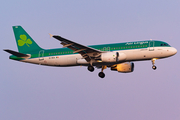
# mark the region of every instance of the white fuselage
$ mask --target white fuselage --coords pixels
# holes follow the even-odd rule
[[[150,60],[154,58],[160,59],[163,58],[169,57],[175,54],[176,54],[177,50],[175,48],[171,47],[156,47],[150,48],[151,47],[143,49],[138,49],[124,50],[116,51],[114,52],[124,53],[126,55],[126,59],[124,61],[120,61],[117,63],[120,63],[130,61],[137,61],[146,60]],[[73,66],[84,65],[86,66],[90,64],[90,63],[85,60],[85,58],[84,60],[80,54],[73,54],[69,55],[66,55],[42,57],[35,58],[31,58],[23,60],[21,61],[24,62],[32,63],[36,64],[52,66]],[[106,64],[108,63],[97,62],[99,61],[94,61],[93,64]]]

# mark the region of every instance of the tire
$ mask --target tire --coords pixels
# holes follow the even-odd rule
[[[106,75],[102,72],[98,72],[100,73],[98,74],[100,78],[104,78],[105,76]]]
[[[158,68],[154,65],[153,67],[152,65],[152,69],[155,70]]]
[[[95,71],[94,70],[94,67],[92,66],[88,66],[88,70],[91,72]]]

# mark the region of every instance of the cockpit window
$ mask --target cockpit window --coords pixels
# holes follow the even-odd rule
[[[164,43],[165,44],[161,44],[161,46],[170,46],[168,44]]]

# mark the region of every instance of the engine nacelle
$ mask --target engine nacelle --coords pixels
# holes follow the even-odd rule
[[[135,71],[134,70],[134,63],[130,62],[124,62],[126,63],[117,64],[116,66],[112,67],[111,66],[111,70],[118,71],[118,72],[127,73]]]
[[[106,52],[108,53],[103,53],[101,54],[101,58],[102,62],[116,62],[116,58],[117,58],[116,52]]]
[[[101,54],[101,58],[102,62],[116,62],[121,61],[126,59],[126,54],[117,52],[106,52],[108,53],[103,53]]]

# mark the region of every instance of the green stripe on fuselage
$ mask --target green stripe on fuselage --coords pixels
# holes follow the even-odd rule
[[[167,42],[159,41],[149,40],[147,41],[139,41],[133,42],[119,43],[109,44],[95,45],[87,46],[90,47],[103,51],[114,51],[127,50],[138,49],[142,49],[150,47],[169,47],[171,46],[166,43]],[[46,49],[40,52],[44,52],[43,57],[54,56],[68,55],[75,54],[79,54],[77,53],[73,53],[74,51],[68,48],[59,48],[55,49]],[[40,51],[33,51],[35,52],[31,52],[27,54],[31,54],[31,58],[36,58],[41,57],[43,56],[39,56]],[[15,58],[19,60],[23,58]],[[12,57],[12,59],[14,58],[16,57]],[[167,44],[166,45],[166,46],[163,45]],[[150,45],[152,44],[153,46]]]

